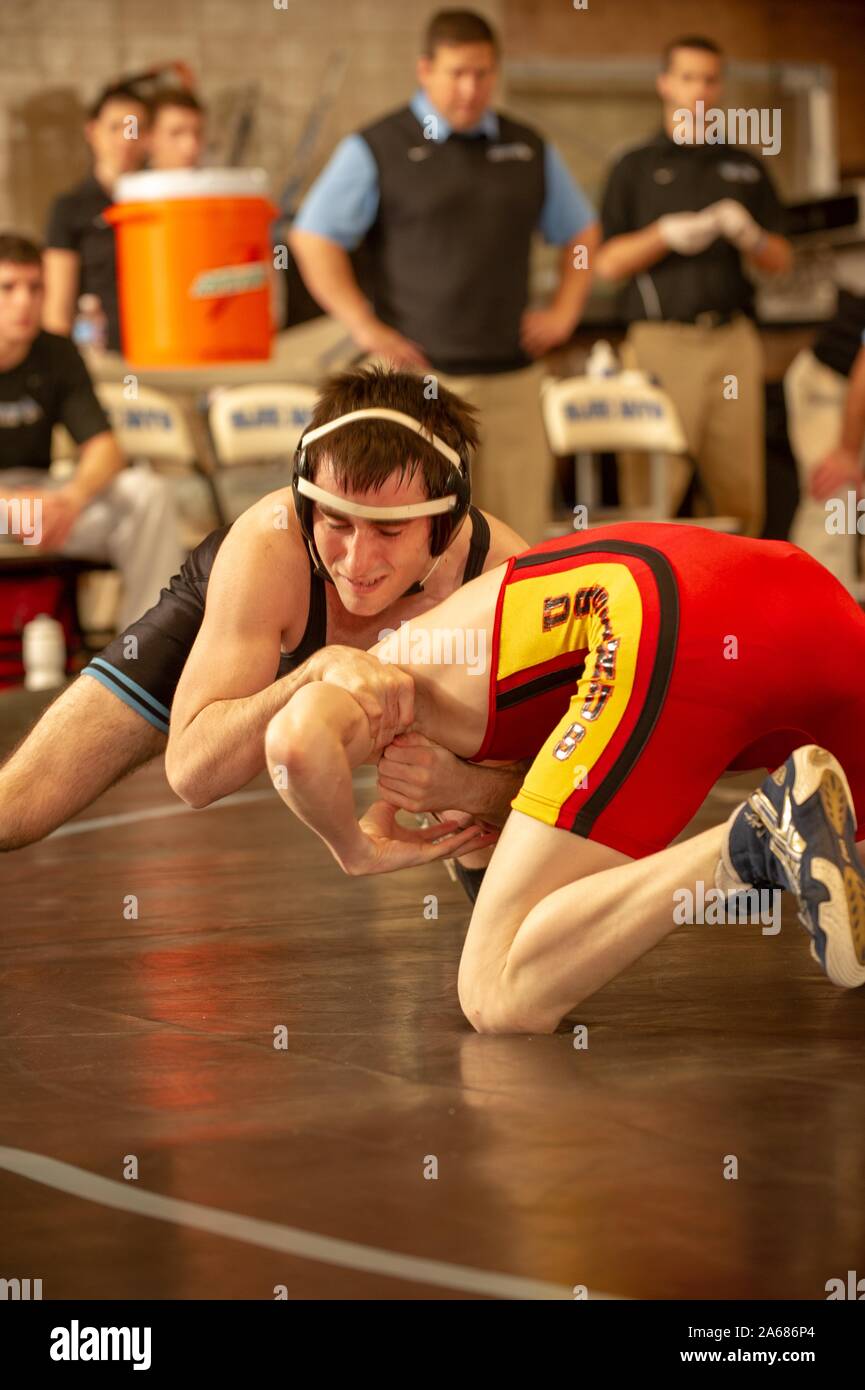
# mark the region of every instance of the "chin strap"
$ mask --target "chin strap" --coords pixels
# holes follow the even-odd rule
[[[416,581],[401,597],[406,597],[423,592],[425,585],[437,567],[444,553],[443,551],[434,561],[430,568],[421,580]]]

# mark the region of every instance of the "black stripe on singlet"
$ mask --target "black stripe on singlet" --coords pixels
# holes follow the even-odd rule
[[[676,578],[667,557],[660,551],[647,545],[613,539],[563,548],[540,555],[523,555],[514,562],[514,569],[528,569],[582,554],[607,553],[627,555],[643,560],[651,571],[657,587],[660,612],[657,645],[646,699],[635,726],[609,773],[576,815],[570,828],[573,833],[588,836],[596,821],[618,792],[635,765],[660,716],[669,686],[675,658],[679,626],[679,598]]]
[[[496,711],[507,709],[559,687],[576,683],[582,676],[585,664],[581,662],[573,666],[544,674],[501,694],[496,697]]]

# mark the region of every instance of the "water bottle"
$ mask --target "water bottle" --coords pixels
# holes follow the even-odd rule
[[[66,671],[66,648],[64,631],[60,622],[43,613],[24,625],[22,636],[22,650],[25,673],[25,689],[32,691],[40,691],[59,687],[64,683]]]
[[[605,340],[597,340],[593,346],[586,363],[586,375],[593,378],[599,378],[618,374],[619,366],[617,357],[609,342]]]
[[[73,326],[72,337],[79,349],[86,348],[101,352],[106,351],[107,339],[107,319],[98,296],[92,293],[81,294],[78,303],[78,312]]]

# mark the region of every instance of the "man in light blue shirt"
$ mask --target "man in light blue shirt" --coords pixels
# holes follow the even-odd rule
[[[572,337],[589,289],[589,263],[599,235],[594,211],[574,182],[557,151],[534,130],[493,109],[490,103],[498,72],[498,41],[484,19],[469,12],[447,11],[432,18],[418,65],[419,88],[409,104],[343,140],[303,203],[291,232],[291,247],[308,288],[325,309],[341,321],[368,355],[431,374],[480,407],[484,444],[475,464],[474,486],[477,502],[535,541],[542,539],[551,504],[552,465],[540,415],[541,355]],[[536,233],[561,248],[559,283],[549,306],[528,308],[530,247]],[[364,240],[370,268],[369,298],[359,287],[348,256]]]

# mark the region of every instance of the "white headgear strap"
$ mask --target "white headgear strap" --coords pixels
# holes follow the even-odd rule
[[[378,522],[409,520],[420,517],[442,514],[454,510],[457,499],[455,494],[418,503],[392,506],[374,506],[358,503],[336,495],[302,477],[296,481],[299,492],[333,511]]]
[[[458,453],[430,430],[414,418],[402,412],[383,407],[370,407],[356,410],[327,422],[303,435],[298,446],[302,450],[312,443],[344,425],[363,418],[387,420],[400,424],[422,437],[457,468],[462,469],[462,462]]]

